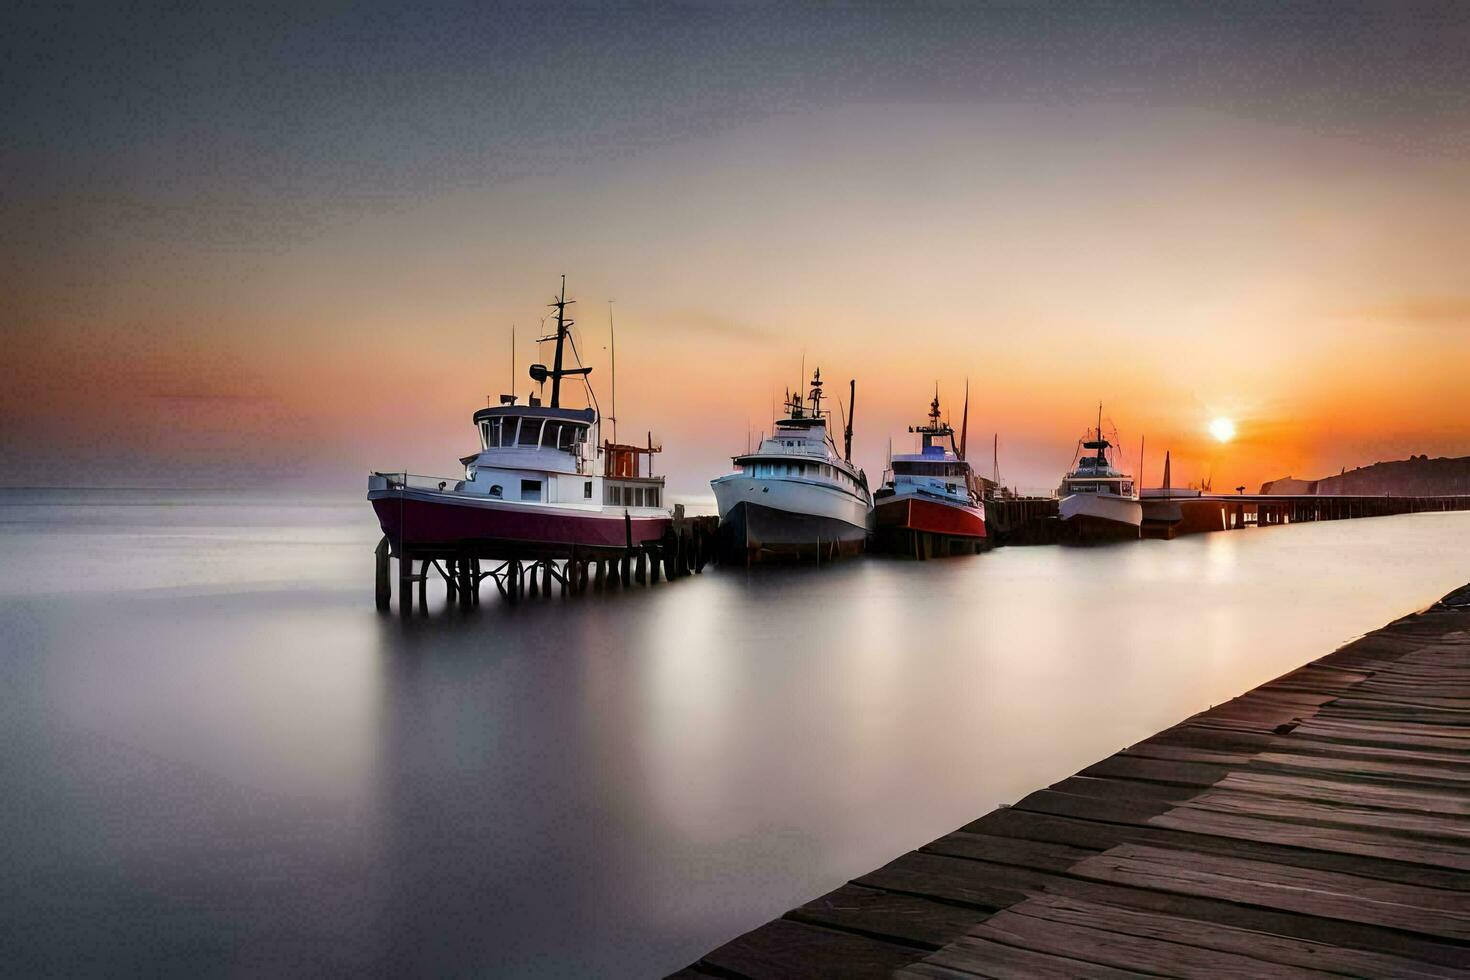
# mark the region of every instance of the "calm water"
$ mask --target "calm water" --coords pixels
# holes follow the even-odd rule
[[[1269,529],[1091,549],[1029,548],[922,564],[869,560],[819,570],[720,571],[654,588],[507,609],[489,597],[477,614],[444,613],[441,589],[430,617],[405,624],[372,609],[373,520],[365,502],[248,495],[0,491],[0,840],[2,971],[304,974],[319,972],[639,976],[677,968],[712,946],[1005,802],[1335,647],[1470,580],[1470,514],[1426,515]]]

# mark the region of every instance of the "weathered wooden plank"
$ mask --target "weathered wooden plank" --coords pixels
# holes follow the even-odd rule
[[[1135,910],[1056,896],[1040,896],[1014,906],[1006,914],[1026,915],[1129,935],[1149,937],[1170,942],[1245,955],[1255,959],[1304,968],[1358,976],[1392,976],[1406,978],[1440,978],[1460,975],[1458,971],[1396,956],[1351,949],[1222,925],[1197,919]]]
[[[1088,922],[1054,920],[1003,910],[971,931],[969,936],[1061,957],[1164,976],[1210,980],[1222,976],[1252,977],[1258,980],[1322,980],[1332,974],[1226,951],[1133,933],[1101,929]]]
[[[1369,856],[1410,864],[1470,871],[1463,848],[1431,841],[1418,841],[1388,837],[1381,834],[1338,827],[1326,827],[1288,823],[1254,817],[1219,813],[1185,807],[1180,807],[1152,819],[1153,826],[1199,834],[1283,844],[1299,848]]]
[[[1062,816],[1072,816],[1104,822],[1128,824],[1143,824],[1150,818],[1170,808],[1172,803],[1153,801],[1132,803],[1084,797],[1047,790],[1043,790],[1031,794],[1016,803],[1013,808]]]
[[[1114,777],[1184,786],[1203,787],[1213,785],[1230,771],[1226,766],[1163,761],[1125,756],[1114,756],[1092,765],[1081,771],[1083,776]]]
[[[1238,827],[1228,833],[1204,832],[1155,825],[1133,826],[1097,822],[1010,809],[995,812],[967,826],[977,833],[1064,844],[1100,852],[1125,842],[1142,843],[1171,848],[1276,862],[1283,864],[1470,892],[1470,873],[1340,849],[1325,850],[1305,845],[1320,843],[1300,833],[1299,828],[1249,826],[1251,833],[1246,837]],[[1294,830],[1301,841],[1290,841]]]
[[[965,937],[925,959],[926,964],[948,967],[975,976],[993,978],[1032,978],[1036,980],[1136,980],[1150,975],[1068,958],[1051,955],[978,938]]]
[[[960,831],[945,836],[921,848],[921,853],[930,853],[1057,872],[1062,872],[1081,859],[1094,854],[1095,850],[1077,848],[1060,844],[985,835]]]
[[[1404,931],[1271,908],[1245,906],[1238,903],[1182,893],[1168,893],[1155,890],[1080,879],[1064,878],[1047,886],[1046,892],[1118,906],[1206,920],[1210,922],[1350,948],[1389,953],[1440,965],[1464,969],[1465,949],[1463,945],[1411,934]]]
[[[1260,817],[1293,823],[1372,830],[1389,837],[1426,838],[1464,849],[1470,857],[1470,818],[1349,806],[1339,802],[1330,803],[1242,793],[1216,788],[1207,791],[1184,804],[1188,808]]]
[[[1293,737],[1281,744],[1279,748],[1294,754],[1317,755],[1327,757],[1394,763],[1398,762],[1459,771],[1470,775],[1470,752],[1418,747],[1373,745],[1369,744],[1346,745],[1315,740],[1298,729],[1291,733]]]
[[[1376,762],[1365,760],[1346,760],[1330,757],[1312,756],[1286,752],[1271,752],[1258,755],[1252,766],[1259,771],[1279,771],[1321,775],[1328,774],[1339,778],[1426,787],[1470,789],[1470,773],[1403,763]]]
[[[1202,748],[1161,744],[1141,743],[1131,747],[1121,754],[1126,757],[1145,758],[1164,761],[1199,763],[1227,766],[1245,765],[1254,757],[1254,753],[1225,752]]]
[[[971,980],[980,975],[972,972],[960,970],[920,961],[896,971],[893,975],[894,980]]]
[[[1039,889],[1048,878],[1046,874],[1029,869],[997,865],[970,859],[915,852],[910,852],[879,869],[855,879],[853,883],[867,887],[895,891],[992,910],[998,910],[1025,898],[1029,891]]]
[[[1314,800],[1321,802],[1419,812],[1470,816],[1470,797],[1450,793],[1377,784],[1355,783],[1331,779],[1251,771],[1230,772],[1214,789]]]
[[[1007,867],[976,861],[911,853],[856,881],[861,884],[965,904],[978,905],[997,911],[1034,895],[1054,894],[1123,907],[1203,919],[1221,924],[1353,948],[1387,952],[1442,965],[1463,966],[1465,947],[1427,936],[1419,936],[1397,929],[1322,917],[1271,907],[1250,907],[1231,900],[1106,881]]]
[[[847,884],[822,897],[790,911],[784,917],[794,921],[857,933],[884,940],[936,949],[985,919],[987,912],[898,893]]]
[[[1323,712],[1302,725],[1314,728],[1397,738],[1404,736],[1454,740],[1462,745],[1470,741],[1470,730],[1463,727],[1443,726],[1417,722],[1411,719],[1392,722],[1369,720],[1358,720],[1340,717],[1337,712]]]
[[[828,929],[778,918],[712,951],[693,965],[695,969],[713,970],[759,980],[776,980],[808,978],[871,978],[875,980],[886,978],[895,970],[923,957],[925,950],[880,941],[846,932]]]
[[[1181,852],[1139,845],[1127,844],[1079,862],[1072,870],[1074,875],[1156,890],[1191,895],[1391,928],[1454,940],[1470,940],[1470,909],[1459,895],[1403,884],[1282,866],[1270,863]]]
[[[1125,779],[1108,778],[1096,776],[1072,776],[1048,787],[1050,791],[1102,800],[1110,800],[1131,803],[1145,802],[1172,805],[1189,798],[1199,791],[1199,787],[1176,786]]]

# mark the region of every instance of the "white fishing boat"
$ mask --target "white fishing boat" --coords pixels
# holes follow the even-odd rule
[[[1102,436],[1100,407],[1098,425],[1081,443],[1073,467],[1064,478],[1059,488],[1059,515],[1070,537],[1079,540],[1110,539],[1114,538],[1137,539],[1141,533],[1143,509],[1135,490],[1133,477],[1117,468],[1108,456],[1113,444]]]
[[[738,471],[711,481],[721,520],[721,534],[727,550],[748,563],[775,556],[829,558],[860,553],[866,544],[868,515],[872,501],[865,474],[851,463],[851,412],[846,420],[844,451],[840,454],[828,431],[828,412],[822,409],[823,387],[819,368],[814,374],[807,399],[792,393],[785,406],[787,417],[775,421],[772,435],[762,440],[757,450],[732,458]]]
[[[551,383],[549,405],[533,395],[522,405],[514,394],[501,396],[501,404],[473,412],[480,450],[461,459],[464,477],[428,477],[399,472],[373,472],[368,480],[368,497],[396,556],[404,550],[471,550],[480,556],[508,558],[617,556],[664,537],[673,519],[664,496],[664,477],[652,474],[652,456],[660,451],[650,436],[646,447],[600,441],[601,416],[588,386],[588,407],[576,408],[562,406],[562,378],[587,376],[591,367],[565,367],[570,328],[564,278],[560,293],[551,305],[556,311],[556,333],[542,340],[555,342],[553,366],[531,365],[532,380]]]

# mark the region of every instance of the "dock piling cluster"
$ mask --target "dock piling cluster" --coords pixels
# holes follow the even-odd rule
[[[435,575],[444,582],[447,605],[469,608],[480,604],[481,584],[489,578],[506,603],[517,604],[525,600],[605,591],[637,585],[651,585],[702,572],[706,564],[716,556],[714,518],[679,518],[661,540],[617,549],[568,546],[563,549],[540,547],[535,555],[519,555],[502,545],[477,547],[473,543],[452,548],[409,548],[385,535],[375,549],[376,573],[375,603],[378,611],[390,611],[393,597],[393,562],[397,560],[398,608],[403,617],[427,609],[428,580]]]

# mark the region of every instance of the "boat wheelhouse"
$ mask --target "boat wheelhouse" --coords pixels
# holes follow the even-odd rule
[[[892,456],[885,484],[876,492],[872,519],[875,547],[897,554],[922,558],[982,551],[988,542],[981,488],[965,455],[965,437],[957,444],[952,426],[942,420],[937,390],[930,407],[928,425],[911,426],[908,431],[920,435],[921,444],[919,453]],[[968,396],[963,427],[967,436]]]
[[[574,549],[584,556],[621,553],[663,537],[672,524],[664,501],[664,478],[653,474],[653,456],[661,451],[650,435],[646,447],[599,441],[601,418],[589,384],[589,407],[573,408],[561,406],[562,378],[588,376],[591,367],[567,367],[564,360],[571,321],[566,315],[565,280],[553,306],[557,312],[556,333],[541,340],[556,342],[553,368],[533,364],[529,376],[540,384],[552,383],[549,405],[533,394],[522,405],[514,394],[502,395],[499,405],[478,410],[471,417],[479,438],[480,451],[461,458],[463,479],[425,477],[404,473],[371,473],[368,497],[397,555],[404,544],[415,549],[473,547],[478,554],[495,557],[570,557]]]
[[[844,426],[844,452],[840,454],[828,431],[829,413],[822,409],[823,385],[819,369],[815,370],[806,399],[792,393],[785,402],[786,417],[776,420],[771,437],[763,438],[757,450],[731,458],[737,472],[712,480],[721,522],[721,532],[727,549],[748,562],[776,556],[793,557],[815,556],[818,560],[861,552],[865,546],[871,497],[864,472],[851,463],[851,410]],[[850,391],[855,398],[855,382]]]

